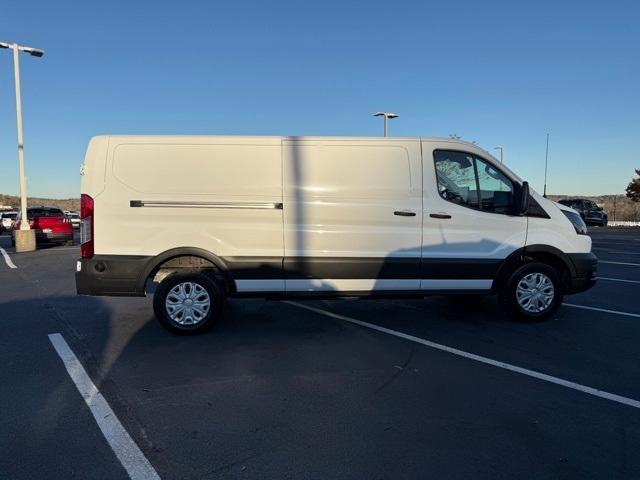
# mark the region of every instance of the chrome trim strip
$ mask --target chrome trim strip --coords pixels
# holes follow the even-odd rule
[[[263,203],[257,202],[199,202],[177,201],[154,201],[132,200],[130,202],[130,207],[155,207],[178,208],[212,208],[235,209],[277,209],[281,210],[283,207],[283,203],[271,203],[267,202]]]

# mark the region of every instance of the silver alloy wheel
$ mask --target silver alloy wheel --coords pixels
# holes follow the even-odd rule
[[[529,273],[518,282],[516,290],[516,295],[518,303],[525,311],[533,313],[540,313],[548,309],[552,305],[555,295],[555,291],[553,283],[549,277],[541,273]]]
[[[194,325],[200,322],[205,318],[211,307],[211,300],[207,290],[197,283],[193,282],[184,282],[176,285],[172,288],[166,298],[165,303],[166,310],[171,320],[181,325]]]

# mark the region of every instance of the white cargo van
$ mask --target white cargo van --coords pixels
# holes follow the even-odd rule
[[[101,136],[91,139],[82,169],[81,258],[77,264],[76,282],[78,294],[144,296],[151,282],[157,282],[153,307],[160,323],[176,333],[195,333],[210,328],[219,316],[226,296],[250,296],[278,298],[296,296],[423,296],[429,294],[497,294],[502,305],[515,318],[537,320],[553,316],[566,294],[587,290],[595,283],[596,262],[585,226],[578,213],[530,191],[528,184],[485,151],[472,144],[451,139],[408,138],[159,136]]]

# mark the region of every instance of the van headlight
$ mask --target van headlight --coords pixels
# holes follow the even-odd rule
[[[587,235],[587,227],[581,216],[577,213],[565,210],[561,210],[563,214],[567,217],[574,227],[577,234]]]

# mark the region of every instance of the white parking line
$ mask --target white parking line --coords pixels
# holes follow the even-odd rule
[[[640,318],[640,314],[635,313],[618,311],[614,310],[605,309],[597,307],[593,307],[581,305],[567,303],[563,303],[562,305],[570,307],[582,309],[602,312],[625,316]]]
[[[622,282],[636,284],[640,284],[640,281],[634,280],[621,279],[604,277],[597,277],[597,280],[604,280],[609,281]]]
[[[62,360],[68,373],[88,406],[105,438],[132,480],[151,480],[160,479],[160,477],[122,425],[102,395],[89,377],[84,368],[60,333],[55,333],[48,336],[56,351]]]
[[[598,263],[605,264],[625,265],[630,266],[640,266],[640,264],[636,263],[620,262],[610,261],[598,260]]]
[[[12,269],[16,269],[17,267],[12,261],[7,252],[2,248],[0,248],[0,252],[4,258],[5,261],[8,266]]]
[[[524,375],[579,391],[591,395],[636,408],[640,408],[640,401],[607,392],[572,382],[556,377],[485,357],[460,350],[407,334],[377,325],[341,315],[317,308],[290,301],[285,301],[285,303],[336,319],[345,321],[420,344],[455,355]]]

